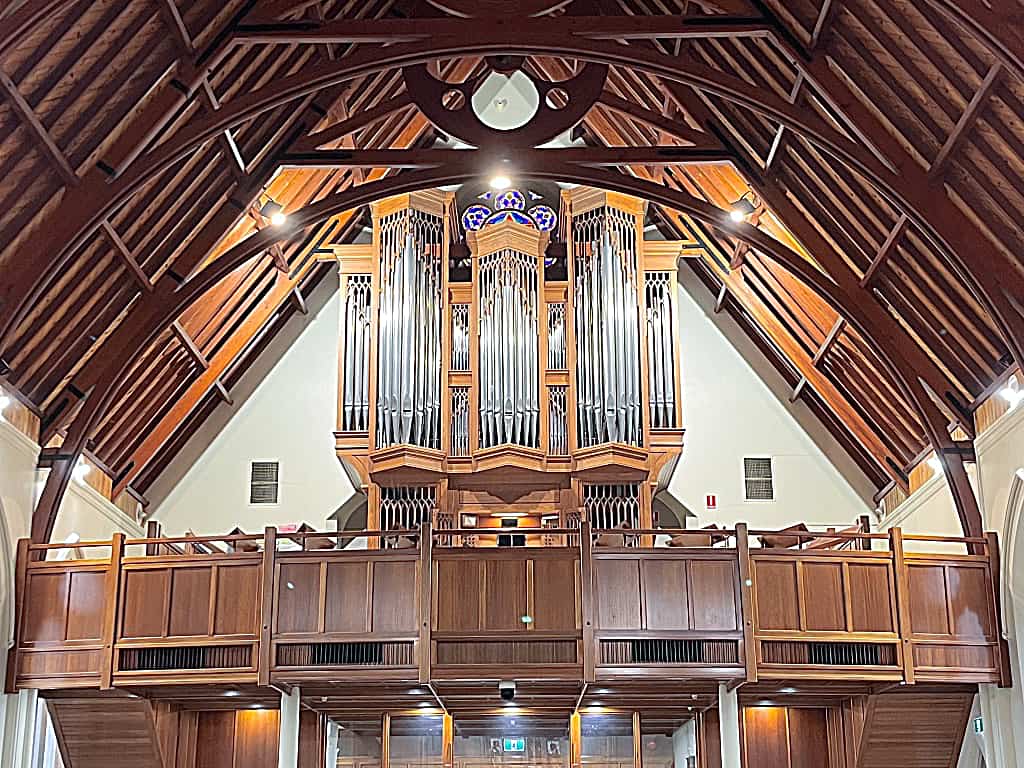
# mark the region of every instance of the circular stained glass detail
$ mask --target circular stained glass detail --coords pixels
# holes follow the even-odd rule
[[[490,209],[482,205],[471,205],[465,209],[462,215],[462,225],[468,231],[474,231],[479,230],[484,225],[491,213]]]
[[[486,221],[485,225],[497,224],[507,221],[512,221],[516,223],[534,228],[536,227],[535,222],[525,214],[516,210],[501,210],[491,215]]]
[[[526,200],[522,193],[516,189],[510,189],[503,192],[495,198],[494,203],[495,208],[499,210],[513,210],[522,211],[526,209]]]
[[[535,222],[537,229],[547,232],[553,230],[557,223],[557,215],[553,209],[546,205],[537,205],[530,209],[529,215]]]

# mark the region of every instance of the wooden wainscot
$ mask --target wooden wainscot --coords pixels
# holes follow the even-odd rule
[[[745,678],[744,626],[738,551],[733,548],[711,548],[709,535],[707,547],[673,549],[669,548],[594,547],[592,558],[595,675],[598,680],[641,675],[663,678],[739,680]]]
[[[16,630],[15,645],[10,654],[7,689],[11,692],[17,688],[96,688],[109,683],[109,622],[116,599],[116,581],[119,575],[118,561],[123,551],[124,536],[120,536],[100,547],[97,559],[71,561],[35,559],[40,554],[59,551],[43,545],[29,545],[28,540],[19,541],[15,590],[15,612]]]
[[[257,672],[263,555],[259,552],[219,551],[214,553],[174,554],[123,558],[113,661],[113,680],[116,685],[211,682],[255,682]]]
[[[902,558],[905,575],[905,597],[909,622],[907,636],[914,678],[919,681],[998,682],[1001,665],[1001,642],[993,576],[993,563],[982,541],[975,542],[983,549],[977,554],[961,554],[906,551]],[[911,548],[918,537],[903,535],[904,549]]]
[[[416,680],[420,605],[421,555],[418,547],[402,549],[332,550],[317,552],[277,552],[274,564],[271,642],[271,679],[299,683],[309,680]]]
[[[579,605],[580,574],[579,549],[567,547],[533,547],[512,549],[475,549],[435,548],[434,557],[432,632],[432,678],[500,678],[513,668],[518,677],[580,679],[582,627]]]
[[[768,547],[751,551],[751,575],[753,583],[753,607],[759,677],[854,677],[858,679],[900,680],[903,675],[903,659],[899,633],[893,553],[852,550],[805,550]]]

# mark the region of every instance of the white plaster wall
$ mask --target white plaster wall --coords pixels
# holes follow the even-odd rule
[[[1019,758],[1023,747],[1020,734],[1024,734],[1024,689],[1021,684],[1024,656],[1024,511],[1018,498],[1015,505],[1010,503],[1015,475],[1024,469],[1024,407],[1020,406],[1003,416],[974,441],[978,464],[969,473],[981,506],[985,530],[998,532],[1002,554],[1003,623],[1009,645],[1014,688],[1000,689],[990,685],[980,686],[979,707],[985,723],[985,731],[980,740],[987,768],[1007,768],[1020,765]],[[937,474],[882,521],[882,528],[900,526],[907,532],[958,536],[962,533],[945,477]]]
[[[36,469],[39,446],[0,417],[0,500],[4,512],[0,532],[0,644],[5,651],[13,640],[12,597],[13,575],[16,541],[29,535],[33,506],[47,474]],[[27,768],[31,765],[53,766],[55,762],[52,728],[45,736],[38,731],[41,723],[48,723],[48,718],[40,719],[34,691],[23,691],[15,695],[0,695],[0,767]],[[109,539],[114,532],[123,531],[134,537],[141,536],[142,530],[107,499],[90,487],[72,481],[63,499],[53,534],[53,541],[63,541],[74,532],[81,541]],[[34,753],[40,756],[39,762],[32,762]]]
[[[336,275],[320,286],[332,294],[320,308],[309,302],[311,316],[301,319],[306,326],[247,398],[235,404],[229,418],[190,467],[157,504],[152,515],[163,523],[165,535],[180,534],[189,529],[199,534],[225,533],[237,525],[248,532],[261,532],[264,526],[306,521],[317,528],[327,528],[326,519],[354,492],[334,453],[337,386],[337,347],[339,310]],[[248,502],[250,462],[254,460],[280,460],[279,504],[250,506]]]
[[[790,404],[776,395],[718,327],[713,316],[682,287],[679,294],[685,448],[670,485],[670,491],[698,517],[698,526],[712,521],[729,526],[740,520],[758,528],[776,528],[803,521],[814,524],[849,525],[871,510],[793,415]],[[772,456],[776,499],[770,503],[744,501],[743,456]],[[714,512],[705,511],[705,495],[717,494],[718,509]],[[684,269],[680,275],[689,287],[693,278]],[[689,291],[705,290],[702,285]],[[764,375],[776,375],[773,369]]]

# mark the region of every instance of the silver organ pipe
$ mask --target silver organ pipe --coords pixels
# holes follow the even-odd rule
[[[480,445],[482,449],[508,443],[537,448],[539,428],[539,369],[537,341],[538,319],[538,274],[536,258],[515,250],[506,248],[483,256],[479,259],[479,363]]]
[[[561,303],[550,303],[548,307],[548,370],[563,370],[567,368],[566,355],[565,304]]]
[[[470,400],[468,387],[453,387],[451,391],[451,436],[450,455],[456,457],[466,457],[470,455]]]
[[[643,438],[640,368],[640,342],[637,279],[638,260],[636,218],[610,207],[601,207],[573,219],[574,259],[574,297],[577,356],[577,438],[580,448],[613,441],[641,446]]]
[[[551,386],[548,390],[548,454],[555,456],[563,456],[568,455],[568,435],[566,402],[567,390],[566,386]]]
[[[452,304],[451,309],[451,371],[470,371],[469,306],[467,304]]]
[[[345,290],[345,301],[343,309],[343,329],[342,404],[341,423],[343,431],[367,431],[369,418],[369,369],[368,365],[370,342],[371,276],[360,274],[347,275]]]
[[[442,246],[444,228],[442,218],[412,208],[382,217],[379,251],[381,282],[379,312],[376,446],[380,448],[397,444],[407,444],[440,449],[440,413]]]
[[[674,328],[675,319],[673,314],[672,293],[675,275],[669,272],[651,272],[645,274],[645,290],[647,329],[648,377],[651,428],[677,428],[675,378],[676,363],[675,359]]]

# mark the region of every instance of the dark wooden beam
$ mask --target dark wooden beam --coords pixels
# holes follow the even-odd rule
[[[619,114],[638,121],[683,141],[696,145],[707,145],[711,137],[699,130],[690,127],[682,120],[673,120],[665,116],[644,108],[632,101],[620,97],[605,90],[598,99],[599,104]]]
[[[835,73],[825,56],[819,54],[806,58],[783,41],[778,42],[796,67],[802,71],[824,101],[844,117],[850,130],[880,152],[893,171],[877,174],[869,173],[868,177],[917,227],[936,250],[947,255],[963,274],[968,275],[982,304],[998,328],[1018,365],[1024,367],[1024,318],[1013,307],[1009,296],[1024,295],[1024,277],[1015,268],[993,269],[992,258],[1002,258],[996,249],[979,248],[977,244],[986,242],[989,236],[962,211],[946,193],[937,194],[925,171],[871,109],[860,100],[847,83]]]
[[[1000,60],[1005,66],[1016,74],[1018,78],[1024,79],[1024,12],[1015,3],[987,2],[980,0],[924,0],[927,4],[947,14],[960,26],[980,39]]]
[[[21,93],[17,86],[5,72],[0,69],[0,87],[5,92],[7,99],[15,113],[19,116],[26,128],[32,135],[43,152],[49,159],[66,185],[71,186],[77,185],[79,181],[78,177],[54,139],[42,123],[40,119]]]
[[[320,23],[315,20],[257,23],[248,22],[237,25],[234,41],[245,44],[309,44],[342,43],[352,44],[409,42],[436,38],[451,32],[452,18],[425,18],[405,19],[387,18],[383,19],[343,19]],[[556,24],[560,35],[602,40],[675,39],[727,37],[762,37],[771,34],[772,28],[758,17],[656,15],[587,16],[560,16]],[[544,17],[530,18],[516,16],[489,21],[515,26],[516,33],[550,33],[552,20]],[[464,20],[479,23],[480,19]]]
[[[148,293],[153,292],[153,283],[141,267],[130,250],[108,220],[104,219],[101,224],[101,228],[113,245],[118,256],[125,265],[137,283]]]
[[[282,166],[309,167],[347,167],[413,169],[437,167],[453,162],[475,162],[483,174],[494,161],[507,159],[512,165],[532,165],[538,162],[562,162],[576,165],[599,166],[644,165],[675,165],[695,163],[717,163],[732,160],[732,153],[719,147],[696,147],[668,145],[643,147],[593,147],[589,146],[539,149],[511,149],[506,152],[499,152],[470,149],[427,148],[421,149],[345,149],[290,152],[282,156]]]
[[[199,367],[205,371],[210,366],[209,362],[205,356],[178,321],[174,321],[171,325],[171,330],[178,339],[181,344]]]
[[[944,176],[950,159],[964,141],[987,103],[1002,73],[1002,67],[998,62],[993,64],[944,143],[928,172],[928,180],[933,183]]]
[[[884,264],[891,255],[909,224],[909,219],[906,214],[902,214],[875,255],[860,281],[861,287],[868,287],[872,282],[877,272]]]
[[[389,117],[414,105],[408,93],[404,92],[395,97],[381,102],[367,109],[362,110],[340,121],[327,126],[316,132],[300,138],[296,141],[294,146],[296,150],[315,150],[323,148],[326,144],[337,141],[344,137],[361,130],[375,122]]]
[[[846,320],[843,318],[838,318],[821,345],[815,353],[812,359],[812,365],[818,366],[827,354],[846,325]]]
[[[842,0],[824,0],[819,12],[812,30],[810,42],[808,47],[811,52],[815,51],[821,44],[841,6]]]

